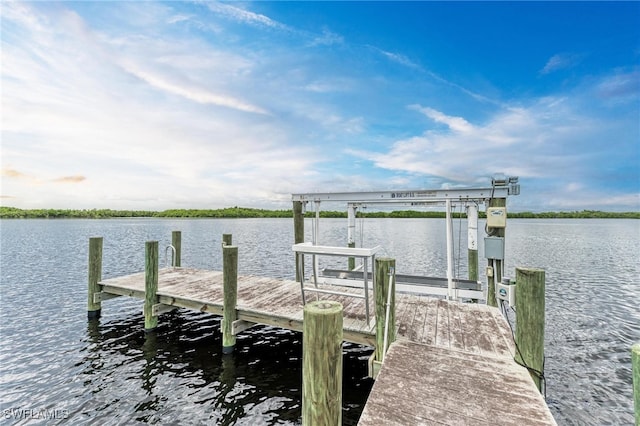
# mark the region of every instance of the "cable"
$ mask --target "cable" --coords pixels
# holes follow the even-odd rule
[[[519,365],[525,368],[532,374],[536,376],[540,381],[543,392],[544,397],[545,401],[547,399],[546,390],[547,389],[546,378],[544,374],[544,368],[546,360],[546,356],[543,355],[542,372],[536,369],[527,365],[526,364],[523,356],[517,343],[512,325],[506,312],[505,304],[504,300],[500,300],[501,309],[503,309],[505,313],[505,317],[510,328],[514,341],[517,352],[523,362],[519,362],[515,357],[514,361]],[[509,306],[514,312],[515,314],[515,310]]]

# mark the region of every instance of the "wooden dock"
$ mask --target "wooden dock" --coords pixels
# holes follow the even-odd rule
[[[526,369],[516,364],[513,359],[463,351],[405,341],[398,341],[390,347],[359,421],[360,426],[386,425],[390,426],[423,425],[552,425],[556,424],[545,402]]]
[[[510,329],[498,310],[481,304],[465,304],[422,296],[398,294],[396,301],[396,337],[419,343],[469,352],[506,358],[514,358],[514,346]],[[292,280],[282,280],[251,275],[238,276],[237,319],[251,323],[271,325],[297,331],[303,331],[303,308],[299,283]],[[223,315],[223,272],[185,268],[164,268],[159,270],[157,295],[159,304]],[[364,312],[364,300],[345,296],[323,294],[321,299],[337,301],[343,305],[344,327],[344,340],[374,347],[376,326],[374,317],[367,325]],[[127,296],[145,300],[145,272],[99,281],[104,294]],[[339,291],[357,293],[362,291],[341,287]]]
[[[468,304],[408,294],[397,294],[395,304],[396,341],[387,353],[360,420],[360,425],[487,424],[555,424],[549,410],[526,369],[514,362],[515,347],[510,328],[498,309],[480,304]],[[299,282],[247,275],[237,277],[237,299],[234,335],[255,324],[265,324],[298,331],[303,331],[303,307]],[[223,272],[185,268],[163,268],[158,271],[157,314],[177,307],[223,315]],[[343,305],[344,340],[371,346],[376,346],[376,329],[375,318],[368,323],[365,318],[364,300],[347,296],[323,294],[321,299],[337,301]],[[100,281],[98,299],[105,300],[116,295],[145,299],[145,272]],[[340,292],[355,292],[359,290],[341,287]]]

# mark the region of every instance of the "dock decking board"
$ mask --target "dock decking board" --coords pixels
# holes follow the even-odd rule
[[[407,341],[399,341],[393,344],[386,356],[383,366],[373,387],[359,422],[361,426],[377,425],[468,424],[497,424],[512,425],[533,424],[546,425],[555,423],[542,397],[533,383],[526,369],[507,359],[480,355]]]
[[[360,419],[359,425],[486,424],[556,424],[526,369],[514,363],[515,346],[510,328],[498,309],[481,304],[466,304],[410,294],[396,293],[396,325],[397,339],[388,352]],[[238,276],[237,319],[299,331],[303,330],[303,306],[299,282],[249,275]],[[185,268],[164,268],[159,271],[157,292],[159,303],[221,315],[223,307],[223,272]],[[343,304],[343,340],[375,347],[375,306],[370,304],[370,324],[366,323],[364,299],[331,294],[318,294],[324,300],[334,300]],[[127,276],[101,280],[102,292],[144,299],[145,273],[135,273]],[[340,292],[362,294],[362,289],[339,287]],[[315,294],[307,292],[307,300],[315,300]]]

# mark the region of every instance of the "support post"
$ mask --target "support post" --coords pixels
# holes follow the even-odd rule
[[[356,217],[357,208],[354,204],[349,204],[347,212],[348,214],[347,242],[348,248],[355,248],[355,239]],[[355,269],[355,257],[348,257],[348,270],[351,270]]]
[[[534,268],[516,268],[516,325],[515,341],[518,349],[516,353],[516,361],[543,374],[544,358],[545,298],[545,270]],[[542,390],[542,381],[538,374],[529,370],[532,378],[538,389]]]
[[[100,287],[98,283],[102,280],[102,261],[103,237],[94,237],[89,239],[88,270],[88,319],[96,319],[100,317],[101,313],[101,302],[95,302],[94,295],[100,292]]]
[[[635,411],[635,425],[640,426],[640,342],[638,342],[632,346],[632,352],[633,388]]]
[[[157,297],[158,283],[158,255],[158,241],[147,241],[145,247],[145,300],[144,302],[145,332],[153,331],[158,326],[158,317],[153,314],[153,306],[158,303]]]
[[[447,300],[457,300],[457,291],[454,287],[453,282],[453,225],[451,211],[452,207],[450,198],[445,201],[446,205],[446,239],[447,261],[447,281],[448,283]]]
[[[340,425],[342,421],[342,373],[343,307],[339,302],[331,301],[313,301],[306,304],[303,311],[303,366],[302,425]]]
[[[223,290],[224,294],[223,317],[221,325],[222,331],[222,350],[223,354],[228,354],[233,352],[236,342],[236,338],[233,332],[233,323],[237,318],[236,303],[237,305],[237,281],[238,259],[238,246],[225,245],[223,248]]]
[[[222,237],[222,245],[225,246],[231,246],[232,244],[232,234],[223,234]]]
[[[487,298],[486,303],[490,306],[497,307],[498,305],[495,292],[495,270],[494,259],[488,259],[487,278]]]
[[[391,258],[375,258],[375,288],[374,286],[375,299],[376,337],[375,360],[381,362],[390,344],[396,340],[395,328],[395,259]],[[386,320],[387,316],[387,300],[390,294],[389,306],[388,325]],[[385,339],[385,324],[387,327],[387,332],[386,347],[384,347]],[[390,279],[393,275],[393,280]]]
[[[179,267],[181,266],[181,231],[172,231],[172,245],[175,249],[175,258],[173,259],[172,266]]]
[[[467,207],[468,249],[468,280],[478,281],[478,209],[476,204],[472,204]]]
[[[302,212],[302,201],[294,201],[293,204],[294,228],[294,244],[296,244],[304,242],[304,216]],[[303,254],[295,253],[296,277],[296,281],[300,281],[300,277],[303,272],[300,269],[299,255],[300,257]]]
[[[498,306],[495,294],[495,282],[500,283],[502,279],[503,260],[496,259],[490,262],[490,266],[493,266],[493,276],[489,284],[488,289],[487,304],[496,307]],[[506,198],[492,198],[489,203],[488,207],[506,207]],[[494,236],[501,237],[505,237],[505,228],[494,228],[495,232]]]

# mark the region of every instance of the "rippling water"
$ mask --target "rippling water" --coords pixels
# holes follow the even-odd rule
[[[222,356],[218,316],[181,310],[162,316],[157,334],[144,335],[140,301],[120,298],[103,302],[103,316],[99,322],[86,321],[86,273],[88,237],[104,236],[103,278],[144,270],[144,241],[159,240],[161,249],[169,244],[172,230],[182,230],[182,265],[191,267],[221,269],[221,233],[232,233],[239,250],[239,272],[293,279],[293,220],[275,219],[176,220],[172,219],[120,219],[116,220],[4,220],[0,222],[0,400],[3,422],[26,423],[52,416],[46,423],[98,423],[269,424],[300,424],[301,385],[301,334],[262,325],[238,335],[237,349],[232,356]],[[506,275],[513,275],[514,266],[534,266],[546,269],[547,290],[546,345],[547,400],[558,424],[633,424],[630,345],[640,339],[639,288],[640,220],[511,220],[507,232]],[[364,229],[364,246],[383,245],[386,254],[396,258],[399,272],[444,276],[447,271],[443,220],[368,219],[358,223]],[[366,361],[372,349],[345,343],[343,408],[345,424],[356,423],[372,384],[366,377]],[[321,243],[335,245],[346,245],[346,220],[321,220]],[[454,267],[459,276],[466,277],[466,223],[456,221],[454,228],[456,250],[464,253]],[[341,259],[325,266],[337,266]]]

